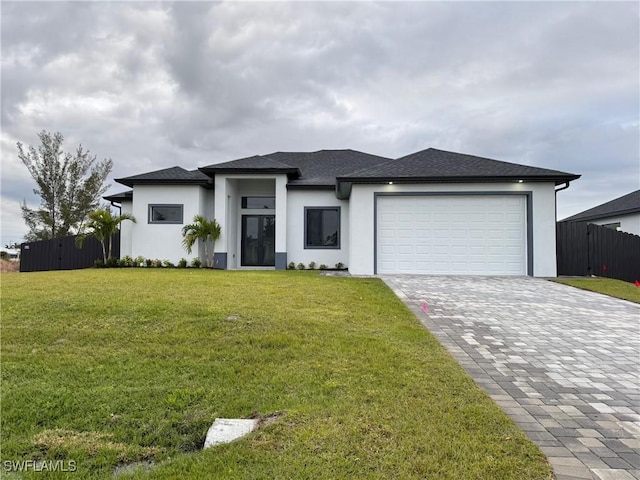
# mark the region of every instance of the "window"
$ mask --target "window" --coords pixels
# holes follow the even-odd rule
[[[332,249],[340,249],[340,207],[305,207],[305,248]]]
[[[242,197],[241,202],[241,207],[244,209],[275,209],[275,197],[261,196],[257,196],[253,197]]]
[[[183,224],[183,204],[149,204],[149,223],[178,224]]]

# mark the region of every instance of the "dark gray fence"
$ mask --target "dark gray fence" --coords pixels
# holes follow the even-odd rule
[[[609,228],[583,222],[558,222],[556,229],[557,255],[557,267],[558,275],[579,276],[585,276],[592,275],[618,279],[630,282],[640,281],[640,236],[614,230]]]
[[[76,244],[76,235],[61,238],[25,243],[21,244],[20,267],[21,272],[80,269],[94,266],[95,261],[103,258],[101,243],[92,237],[87,238],[80,249]],[[120,257],[120,233],[118,232],[112,237],[112,256],[116,258]]]

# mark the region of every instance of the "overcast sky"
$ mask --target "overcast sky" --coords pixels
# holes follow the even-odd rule
[[[2,184],[1,199],[2,244],[21,240],[26,231],[18,206],[23,199],[37,207],[33,181],[17,157],[16,142],[37,146],[37,131],[63,132],[67,152],[81,144],[99,157],[114,159],[110,193],[127,190],[112,179],[176,165],[189,169],[251,155],[275,152],[349,148],[394,158],[431,147],[581,174],[569,189],[558,194],[559,219],[640,188],[640,42],[639,2],[487,3],[415,2],[247,3],[19,2],[1,1],[2,104],[1,121]]]

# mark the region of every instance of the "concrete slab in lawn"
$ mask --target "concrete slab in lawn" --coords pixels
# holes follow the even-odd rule
[[[208,448],[223,443],[229,443],[249,433],[258,427],[258,419],[231,419],[217,418],[209,429],[204,444],[204,448]]]

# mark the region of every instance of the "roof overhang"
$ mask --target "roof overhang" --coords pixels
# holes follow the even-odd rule
[[[254,174],[268,174],[272,175],[277,174],[286,174],[289,179],[296,179],[300,177],[301,173],[299,169],[294,167],[282,168],[229,168],[201,167],[198,170],[212,178],[217,174],[239,174],[243,175]]]
[[[121,192],[111,195],[103,196],[102,198],[108,201],[113,202],[120,202],[130,200],[132,200],[133,196],[133,192],[132,190],[128,190],[128,191]]]
[[[333,184],[295,184],[288,183],[286,186],[287,190],[325,190],[332,191],[336,189],[335,183]]]
[[[182,180],[174,179],[136,179],[132,180],[128,178],[122,178],[120,179],[115,179],[115,181],[123,185],[133,188],[134,185],[198,185],[209,189],[213,189],[213,181],[210,179],[204,180],[192,180],[186,179]]]
[[[391,182],[395,184],[425,184],[448,183],[512,183],[516,182],[545,183],[549,183],[553,182],[555,186],[567,183],[580,178],[580,175],[565,175],[563,176],[495,176],[491,177],[487,176],[482,177],[474,176],[452,176],[430,177],[386,177],[382,178],[378,177],[337,177],[336,188],[336,196],[340,199],[349,199],[353,184],[387,184]]]
[[[617,211],[609,212],[605,214],[599,214],[593,215],[581,216],[577,218],[569,217],[560,221],[577,222],[583,222],[623,216],[633,214],[640,213],[640,207],[636,207],[634,208],[626,209]]]

